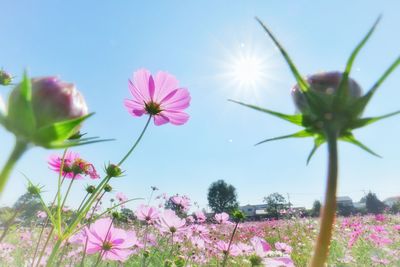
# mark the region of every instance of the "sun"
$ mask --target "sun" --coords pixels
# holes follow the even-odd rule
[[[265,77],[265,63],[262,58],[257,56],[254,54],[244,54],[242,53],[232,60],[231,73],[232,79],[233,77],[235,83],[240,87],[250,87],[254,88],[262,82]]]

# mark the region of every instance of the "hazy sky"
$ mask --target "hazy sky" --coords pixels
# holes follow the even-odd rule
[[[290,96],[290,89],[294,81],[283,59],[253,17],[258,16],[270,27],[289,52],[303,75],[325,70],[342,70],[351,51],[379,15],[383,13],[383,18],[376,32],[357,58],[352,75],[366,91],[400,53],[399,16],[400,2],[394,1],[134,1],[47,1],[3,1],[0,12],[1,37],[0,48],[0,66],[20,77],[26,67],[31,76],[58,75],[64,80],[74,82],[83,93],[91,110],[97,114],[88,120],[83,129],[88,135],[117,139],[113,142],[93,145],[73,149],[95,164],[100,172],[104,163],[120,161],[145,124],[146,118],[133,118],[126,111],[122,103],[129,94],[127,81],[135,70],[144,67],[152,71],[165,70],[175,75],[191,92],[192,102],[188,112],[192,118],[187,124],[179,127],[168,125],[159,127],[151,125],[139,147],[123,167],[127,176],[111,181],[116,192],[121,191],[130,197],[147,197],[153,184],[168,194],[187,194],[202,207],[206,206],[207,187],[219,178],[235,185],[241,204],[258,204],[267,195],[274,192],[290,195],[291,202],[298,206],[310,206],[315,199],[322,199],[325,186],[326,162],[326,146],[321,147],[308,167],[305,162],[312,145],[312,139],[278,141],[255,147],[255,143],[266,138],[296,132],[298,128],[278,119],[228,102],[230,98],[256,104],[287,113],[294,113],[295,109]],[[382,198],[400,194],[400,161],[399,152],[400,117],[394,117],[355,132],[356,136],[384,158],[378,159],[349,144],[340,143],[340,168],[339,195],[348,195],[357,201],[370,189]],[[54,194],[57,177],[47,166],[46,159],[50,154],[63,152],[32,148],[17,165],[0,202],[0,206],[12,204],[25,190],[26,182],[21,173],[25,173],[35,182],[45,185],[47,200]],[[383,85],[366,110],[366,116],[380,115],[400,109],[400,68]],[[263,76],[256,84],[241,84],[240,77],[250,70],[240,65],[240,58],[252,59],[258,67],[248,74],[255,78]],[[12,148],[13,136],[0,128],[1,165]],[[69,205],[78,205],[83,194],[82,188],[90,182],[89,180],[76,182]],[[2,97],[8,95],[8,89],[0,88]]]

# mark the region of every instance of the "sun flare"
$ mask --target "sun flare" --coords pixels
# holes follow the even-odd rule
[[[232,78],[236,81],[234,82],[240,86],[238,87],[256,87],[263,79],[265,75],[263,71],[264,71],[264,64],[263,60],[255,55],[240,55],[235,59],[233,60],[232,69]]]

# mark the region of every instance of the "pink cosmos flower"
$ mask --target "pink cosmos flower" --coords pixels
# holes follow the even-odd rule
[[[264,262],[264,266],[275,267],[295,267],[294,263],[293,262],[290,257],[276,257],[274,258],[265,258]]]
[[[148,224],[152,224],[153,223],[159,218],[159,214],[158,210],[154,207],[145,205],[140,205],[137,209],[135,213],[138,219],[142,221],[146,221]]]
[[[221,240],[216,243],[216,245],[217,249],[221,251],[223,254],[227,254],[227,253],[231,256],[238,256],[240,253],[240,251],[236,245],[232,244],[231,244],[230,248],[229,246],[229,242],[226,242]],[[228,247],[229,248],[229,252],[228,249]]]
[[[47,213],[43,211],[38,211],[36,215],[38,217],[36,218],[42,219],[47,218]]]
[[[163,232],[168,232],[172,233],[179,232],[183,231],[185,228],[186,220],[184,219],[179,218],[174,211],[166,209],[164,212],[159,218],[159,223],[158,221],[159,229]]]
[[[255,236],[250,241],[251,245],[252,244],[255,254],[261,257],[265,257],[267,252],[271,250],[271,246],[263,239]]]
[[[116,192],[116,198],[120,203],[124,202],[128,200],[128,197],[124,194],[122,192],[118,192],[117,194]],[[126,207],[124,206],[126,205],[121,205],[122,208]]]
[[[205,216],[204,212],[200,211],[196,211],[198,212],[195,212],[195,216],[198,223],[202,223],[206,221],[207,217]]]
[[[228,214],[224,212],[220,213],[215,214],[214,219],[215,217],[215,219],[219,224],[223,224],[227,222],[228,222],[229,218],[229,214]]]
[[[190,105],[191,98],[187,89],[179,87],[177,79],[173,76],[166,72],[160,71],[153,77],[149,71],[145,69],[141,69],[133,73],[133,81],[129,80],[129,89],[134,99],[126,99],[124,103],[129,113],[133,116],[141,117],[144,114],[148,114],[154,117],[154,123],[158,126],[169,122],[175,125],[181,125],[187,122],[190,116],[186,113],[182,111]]]
[[[96,179],[100,177],[97,173],[96,170],[92,164],[82,159],[79,154],[68,150],[64,158],[64,163],[62,173],[62,175],[69,179],[83,179],[82,175],[88,175],[91,179]],[[60,172],[62,164],[62,156],[54,155],[50,155],[48,162],[50,169],[58,173]]]
[[[122,229],[114,228],[112,224],[112,220],[108,218],[98,220],[88,228],[85,229],[86,234],[88,241],[86,252],[88,254],[94,254],[98,252],[102,253],[102,259],[109,260],[126,261],[133,252],[132,248],[141,246],[136,236],[135,232],[131,231],[126,231]]]
[[[182,196],[176,195],[171,197],[171,200],[173,203],[182,207],[183,211],[188,211],[190,206],[190,198],[186,196]]]
[[[275,246],[276,249],[281,251],[287,254],[290,254],[292,252],[292,248],[289,244],[288,246],[286,243],[279,242],[277,242],[276,241]]]

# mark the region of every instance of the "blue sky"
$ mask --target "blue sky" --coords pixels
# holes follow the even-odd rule
[[[152,125],[138,148],[123,167],[128,175],[112,182],[115,192],[121,191],[130,197],[147,197],[153,184],[168,194],[187,194],[202,207],[206,206],[207,187],[219,178],[235,185],[241,204],[260,203],[265,195],[275,192],[290,195],[291,202],[298,206],[311,206],[314,199],[322,199],[325,186],[326,160],[326,146],[322,147],[308,166],[304,163],[312,145],[312,140],[295,140],[279,141],[255,147],[253,144],[266,138],[296,132],[296,127],[264,114],[227,102],[230,98],[256,104],[287,113],[295,111],[290,95],[290,89],[294,81],[283,59],[253,17],[258,16],[270,27],[289,52],[303,75],[325,70],[342,70],[350,52],[380,14],[384,16],[376,32],[357,58],[352,75],[366,91],[400,53],[400,38],[398,34],[400,2],[392,1],[147,1],[119,1],[112,4],[108,1],[9,1],[2,4],[1,17],[0,66],[19,76],[26,67],[31,76],[58,75],[64,80],[74,82],[83,93],[91,111],[97,114],[85,123],[83,130],[89,134],[106,138],[117,138],[114,142],[98,144],[74,149],[101,169],[104,163],[119,161],[145,125],[145,118],[132,118],[121,104],[128,95],[127,80],[137,68],[145,67],[152,71],[165,70],[175,75],[191,92],[192,102],[188,112],[192,117],[186,125],[179,127],[168,125],[157,127]],[[400,117],[395,117],[354,132],[359,139],[384,157],[377,159],[348,144],[340,144],[340,168],[339,195],[349,195],[356,201],[369,190],[375,191],[380,198],[399,195],[400,181],[399,149]],[[46,159],[50,154],[63,152],[32,148],[19,162],[0,202],[0,206],[13,203],[20,194],[24,193],[26,183],[20,172],[27,174],[33,181],[46,185],[45,199],[50,199],[55,189],[56,175],[47,168]],[[238,84],[235,78],[225,74],[231,71],[231,65],[242,53],[250,53],[262,59],[266,78],[255,87],[247,88]],[[397,70],[384,84],[367,109],[365,115],[379,115],[400,109],[400,70]],[[12,146],[13,136],[0,128],[1,155],[0,163],[3,164]],[[83,194],[82,188],[91,181],[79,181],[73,191],[69,205],[78,205]],[[8,89],[1,88],[0,94],[4,97],[8,94]]]

